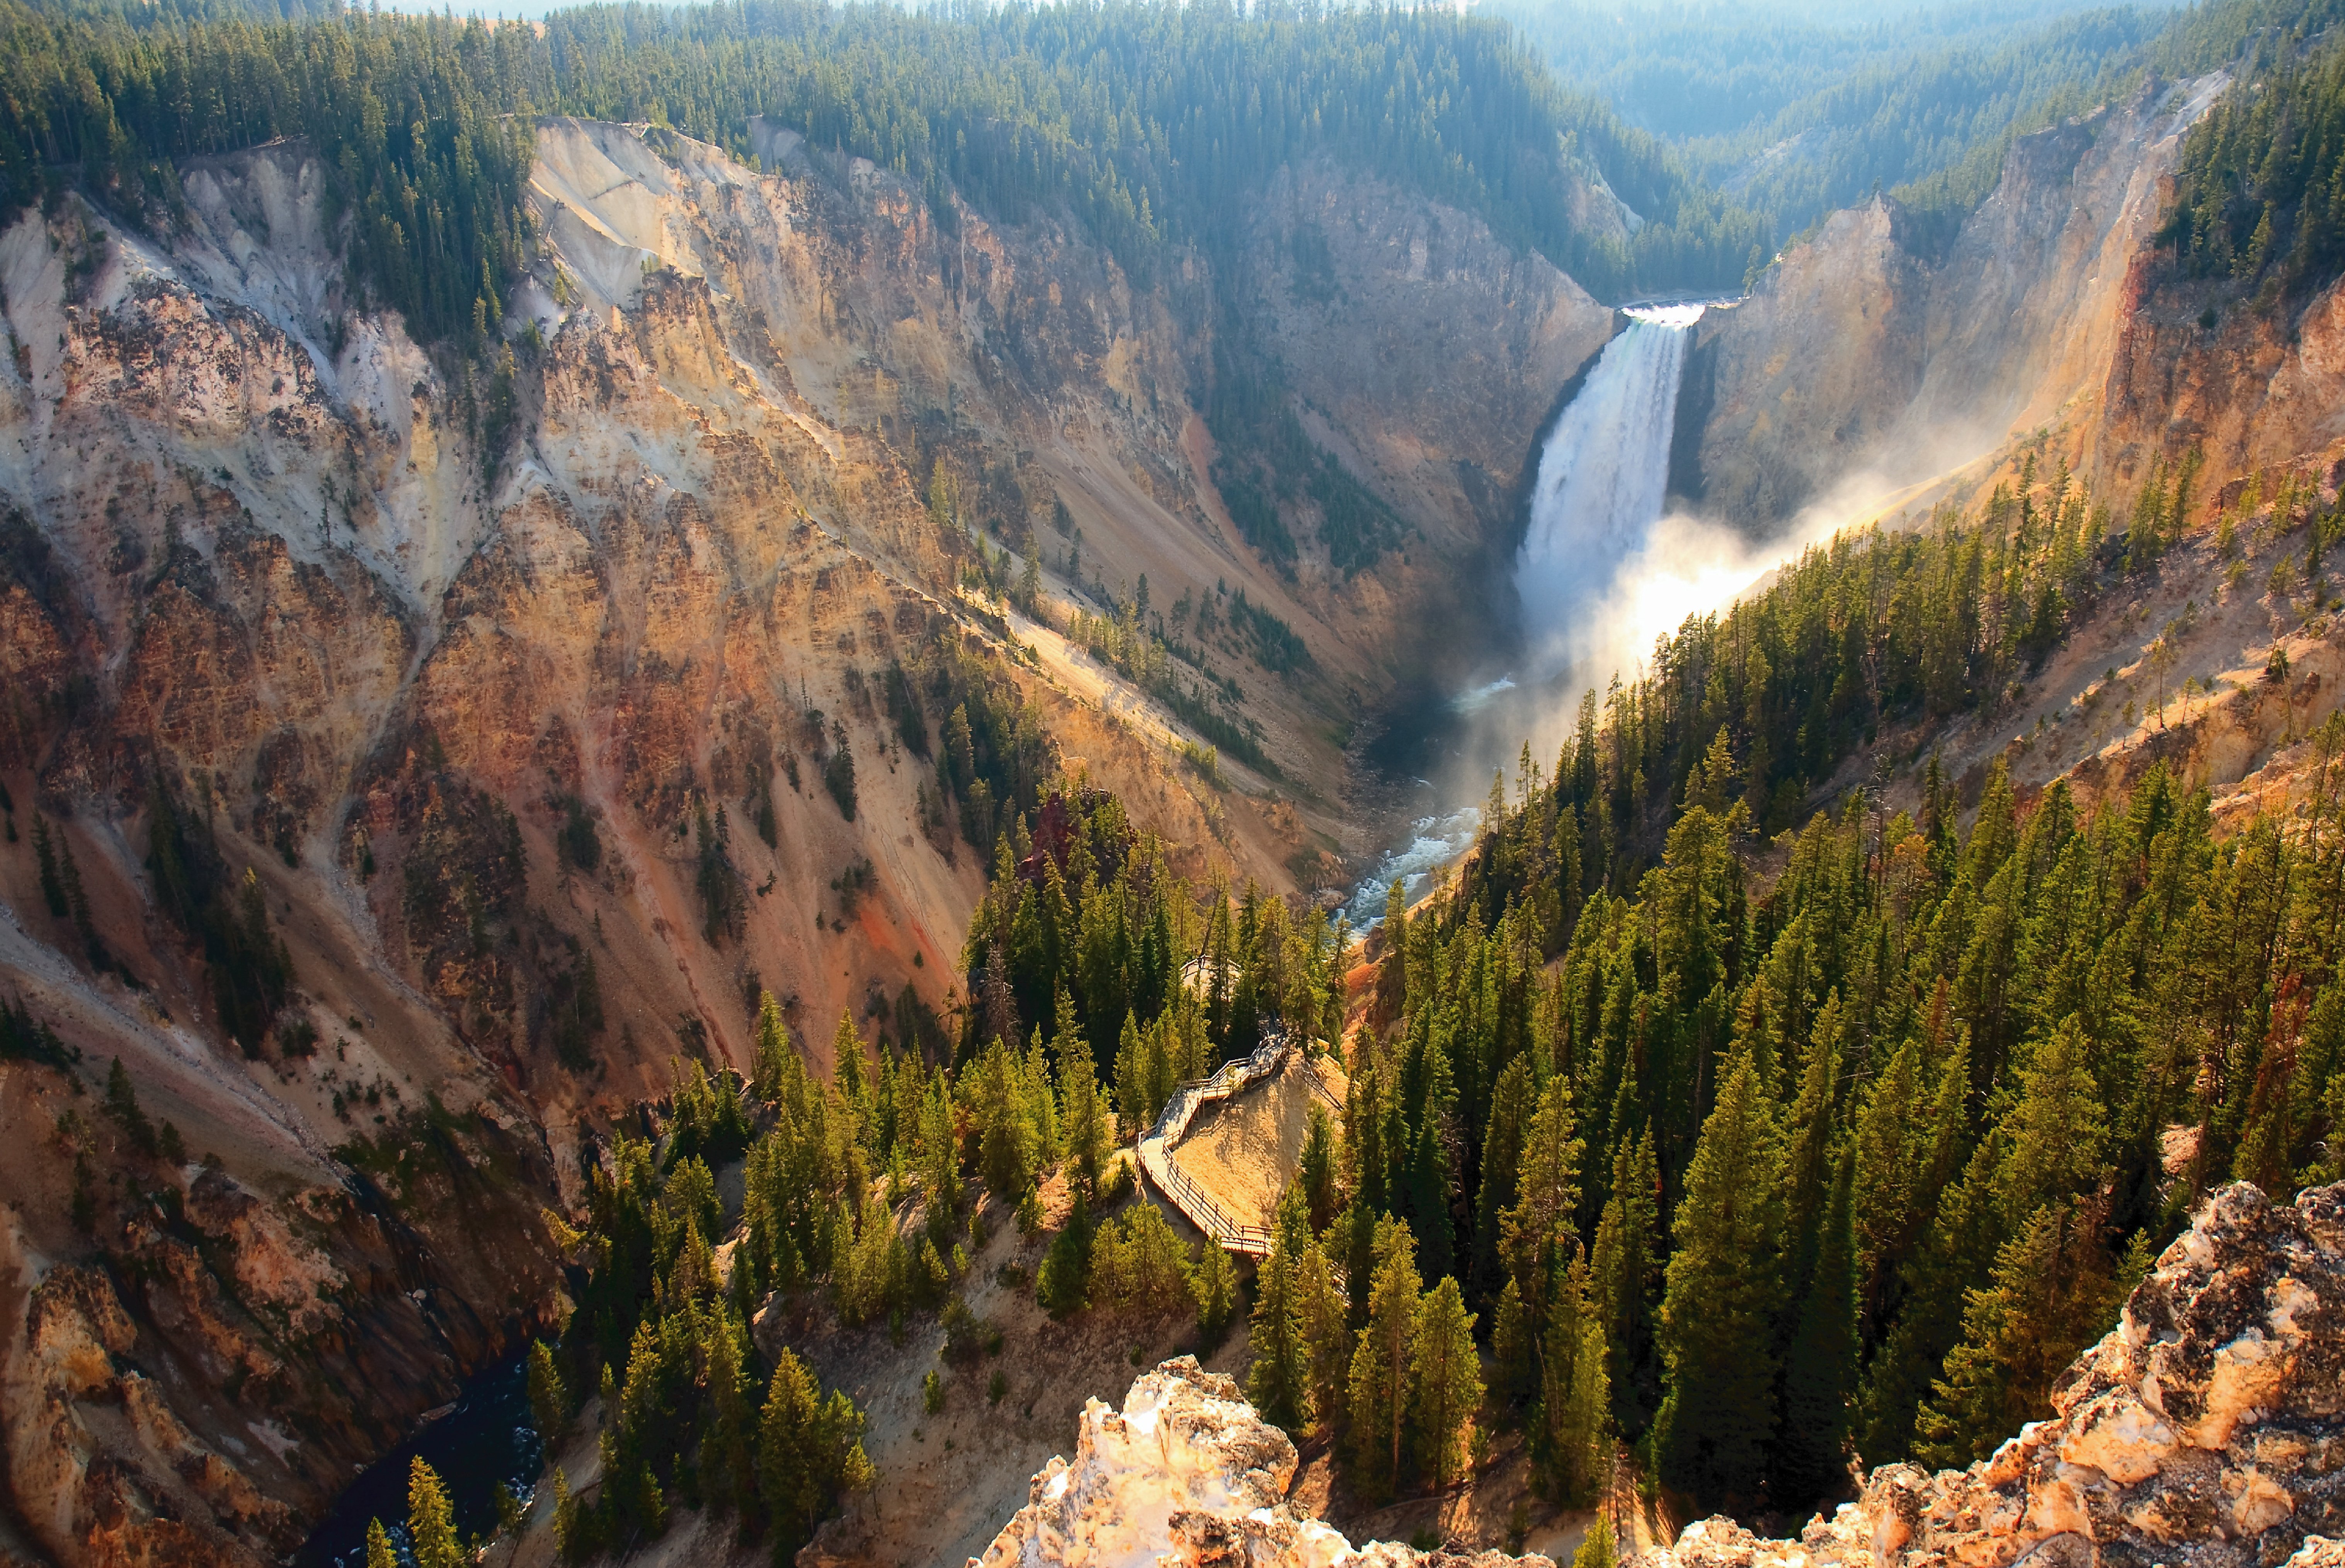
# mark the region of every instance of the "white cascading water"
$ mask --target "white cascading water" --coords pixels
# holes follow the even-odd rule
[[[1596,629],[1588,624],[1588,612],[1610,592],[1621,565],[1642,550],[1663,509],[1679,388],[1690,330],[1704,311],[1700,304],[1630,310],[1630,324],[1609,342],[1583,386],[1558,421],[1541,455],[1531,500],[1528,530],[1518,557],[1516,578],[1533,658],[1541,673],[1554,673],[1594,653]]]
[[[1621,569],[1645,553],[1663,514],[1677,400],[1690,335],[1705,307],[1692,304],[1629,309],[1629,324],[1610,341],[1552,431],[1539,458],[1528,527],[1516,566],[1532,677],[1542,679],[1619,651],[1612,645],[1646,635],[1644,622],[1672,614],[1689,585],[1666,580],[1654,583],[1660,602],[1621,602]],[[1453,860],[1472,841],[1481,819],[1478,808],[1469,805],[1416,820],[1406,842],[1391,849],[1356,891],[1346,912],[1356,930],[1380,922],[1389,884],[1399,880],[1411,899],[1421,893],[1431,872]],[[1452,704],[1460,714],[1475,714],[1518,682],[1506,677],[1463,694]]]

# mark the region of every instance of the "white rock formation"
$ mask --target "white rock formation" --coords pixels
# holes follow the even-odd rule
[[[1284,1501],[1297,1467],[1297,1451],[1283,1431],[1262,1420],[1228,1377],[1202,1371],[1193,1357],[1181,1357],[1135,1380],[1120,1413],[1093,1398],[1081,1415],[1074,1461],[1054,1457],[1034,1480],[1029,1501],[970,1568],[1414,1568],[1417,1563],[1472,1568],[1554,1568],[1548,1558],[1444,1552],[1424,1553],[1390,1543],[1355,1546],[1324,1522],[1294,1512]]]

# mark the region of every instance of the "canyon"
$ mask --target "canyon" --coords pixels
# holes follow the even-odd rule
[[[182,225],[146,234],[68,195],[1,231],[0,805],[0,994],[46,1031],[43,1053],[0,1062],[0,1555],[73,1565],[279,1560],[354,1474],[568,1304],[547,1211],[576,1213],[604,1132],[688,1061],[746,1071],[763,989],[819,1072],[842,1014],[901,1046],[946,1041],[999,798],[947,791],[937,756],[973,726],[1001,767],[1112,788],[1182,875],[1335,905],[1421,803],[1361,763],[1380,711],[1502,667],[1527,616],[1508,597],[1543,442],[1624,317],[1467,212],[1318,156],[1281,169],[1229,244],[1137,280],[1063,213],[1005,221],[762,119],[741,157],[657,125],[541,121],[529,207],[543,248],[506,306],[503,362],[451,368],[390,316],[354,308],[325,166],[298,141],[188,161]],[[1666,491],[1762,545],[1984,492],[2032,450],[2119,494],[2196,444],[2216,478],[2299,470],[2333,493],[2345,426],[2345,300],[2332,285],[2293,326],[2157,284],[2150,241],[2183,131],[2229,83],[2220,75],[2144,93],[2015,143],[1996,192],[1944,247],[1924,242],[1887,199],[1834,216],[1687,333]],[[2345,691],[2334,634],[2208,614],[2191,659],[2249,677],[2186,722],[2019,756],[2023,781],[2122,782],[2157,756],[2199,758],[2208,784],[2284,800],[2303,735]],[[1232,1469],[1177,1562],[1376,1562],[1275,1511],[1295,1459],[1211,1373],[1148,1373],[985,1560],[1039,1561],[1025,1543],[1134,1509],[1091,1474],[1141,1407],[1175,1412]],[[1315,452],[1364,485],[1396,522],[1390,546],[1355,568],[1310,535],[1290,560],[1249,545],[1217,478],[1208,383],[1270,367]],[[1845,1561],[1894,1513],[1938,1561],[2006,1564],[1959,1515],[2069,1492],[2046,1562],[2105,1499],[2056,1472],[2063,1431],[1961,1484],[1884,1470],[1816,1556]],[[2236,1250],[2328,1269],[2293,1333],[2337,1335],[2335,1191],[2285,1207],[2228,1192],[2137,1298],[2184,1320]],[[2020,707],[1954,738],[1960,769],[2005,754],[2027,718],[2066,712],[2183,610],[2096,629]],[[1141,597],[1190,629],[1195,658],[1151,688],[1070,634]],[[2146,1400],[2137,1326],[2106,1342],[2075,1383],[2098,1409]],[[2212,1489],[2279,1429],[2248,1420],[2163,1455]],[[1697,1525],[1679,1568],[1782,1560],[1791,1549]],[[279,1006],[236,1003],[213,972],[228,943],[282,986]],[[992,586],[1023,551],[1051,615],[1037,619]],[[36,834],[75,872],[75,905],[53,913]],[[2212,546],[2160,593],[2212,605]],[[2335,1471],[2326,1428],[2270,1486]],[[2288,1360],[2290,1398],[2335,1388],[2334,1366]],[[2247,685],[2285,642],[2294,686]]]
[[[561,1277],[537,1209],[577,1203],[594,1122],[667,1085],[675,1057],[746,1069],[757,989],[770,987],[819,1069],[841,1013],[918,1048],[948,1014],[988,841],[906,743],[889,678],[1025,727],[1046,766],[1116,789],[1193,879],[1219,871],[1284,892],[1330,887],[1368,829],[1344,804],[1345,732],[1398,670],[1453,658],[1456,638],[1397,641],[1377,630],[1468,590],[1554,390],[1609,331],[1609,314],[1544,260],[1503,247],[1476,219],[1321,164],[1291,171],[1237,253],[1234,293],[1277,340],[1320,438],[1374,476],[1412,538],[1376,571],[1280,573],[1234,535],[1208,476],[1211,440],[1188,403],[1202,281],[1140,288],[1065,223],[1000,227],[961,207],[949,233],[901,179],[761,124],[749,164],[655,127],[545,122],[531,190],[546,255],[511,308],[529,370],[504,388],[450,376],[390,319],[348,309],[320,164],[296,143],[201,161],[187,169],[188,225],[161,243],[73,200],[0,234],[11,354],[0,372],[0,481],[11,502],[0,616],[10,848],[0,859],[0,962],[8,995],[61,1043],[56,1060],[0,1064],[9,1204],[6,1424],[15,1540],[57,1561],[249,1561],[286,1552],[345,1479],[472,1370],[557,1311]],[[1102,614],[1115,591],[1254,606],[1304,650],[1272,662],[1229,611],[1191,685],[1227,678],[1275,775],[1226,757],[1210,779],[1182,763],[1185,727],[1082,648],[964,585],[983,517],[998,537],[1048,543],[1047,592]],[[202,872],[249,901],[290,978],[288,1003],[235,1038],[185,918],[161,907],[154,844],[186,829]],[[140,1147],[86,1097],[117,1060],[169,1151]],[[36,829],[74,870],[85,913],[51,917],[31,851]],[[257,1436],[245,1412],[264,1389],[285,1424]],[[1295,280],[1296,225],[1316,236],[1309,283]],[[153,1208],[192,1171],[200,1199]]]

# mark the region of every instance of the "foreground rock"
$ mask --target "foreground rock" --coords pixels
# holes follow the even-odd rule
[[[1447,1564],[1461,1568],[1553,1568],[1548,1558],[1437,1551],[1429,1554],[1386,1543],[1355,1548],[1327,1523],[1290,1510],[1284,1500],[1297,1468],[1297,1451],[1284,1431],[1262,1420],[1228,1377],[1202,1371],[1193,1356],[1172,1359],[1133,1381],[1121,1413],[1093,1398],[1082,1414],[1073,1462],[1056,1457],[1034,1479],[1030,1499],[971,1568],[1085,1568],[1126,1565],[1143,1568],[1402,1568],[1416,1564]]]
[[[2345,1185],[2306,1191],[2292,1206],[2275,1205],[2243,1184],[2218,1192],[2133,1294],[2117,1328],[2070,1369],[2055,1398],[2056,1419],[2031,1425],[1971,1470],[1929,1475],[1905,1463],[1876,1470],[1859,1501],[1810,1524],[1799,1542],[1761,1540],[1723,1517],[1689,1526],[1672,1548],[1643,1554],[1639,1568],[2004,1568],[2021,1562],[2042,1568],[2345,1568]]]

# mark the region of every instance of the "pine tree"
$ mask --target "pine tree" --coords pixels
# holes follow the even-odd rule
[[[2091,1203],[2061,1202],[2045,1205],[1998,1254],[1990,1284],[1969,1294],[1964,1311],[1962,1339],[1944,1359],[1944,1374],[1916,1419],[1915,1459],[1932,1468],[1961,1468],[1985,1456],[2024,1423],[2047,1414],[2054,1383],[2075,1358],[2109,1328],[2128,1291],[2149,1260],[2144,1245],[2121,1262],[2101,1243],[2101,1216]]]
[[[1306,1203],[1308,1221],[1314,1234],[1325,1230],[1338,1210],[1340,1198],[1338,1160],[1333,1126],[1325,1111],[1315,1097],[1308,1108],[1307,1126],[1298,1165],[1298,1176]]]
[[[1504,1068],[1493,1091],[1487,1128],[1482,1145],[1482,1184],[1476,1206],[1477,1224],[1473,1259],[1473,1278],[1479,1298],[1486,1299],[1501,1287],[1500,1236],[1503,1217],[1516,1204],[1526,1136],[1538,1105],[1528,1056],[1518,1056]]]
[[[533,1341],[529,1354],[527,1372],[527,1394],[539,1435],[549,1453],[558,1447],[568,1428],[571,1408],[569,1393],[549,1347],[541,1339]]]
[[[1856,1359],[1855,1248],[1851,1217],[1855,1151],[1844,1145],[1839,1156],[1816,1243],[1815,1262],[1784,1363],[1782,1437],[1775,1452],[1774,1484],[1770,1495],[1778,1506],[1798,1511],[1844,1488],[1848,1475],[1843,1448],[1848,1424],[1848,1391]]]
[[[1427,1041],[1423,1053],[1423,1095],[1416,1103],[1419,1112],[1407,1141],[1407,1161],[1404,1185],[1406,1216],[1416,1234],[1426,1269],[1437,1277],[1452,1273],[1455,1249],[1449,1198],[1457,1181],[1453,1165],[1457,1098],[1452,1065],[1437,1037]]]
[[[61,862],[61,873],[67,913],[95,961],[100,950],[99,943],[76,859],[70,839],[60,833],[58,842]]]
[[[1056,1091],[1053,1085],[1051,1067],[1039,1026],[1031,1033],[1029,1049],[1020,1066],[1019,1102],[1021,1115],[1029,1128],[1028,1140],[1032,1151],[1036,1175],[1059,1162],[1064,1152]]]
[[[1992,1141],[1983,1141],[1973,1153],[1960,1180],[1947,1189],[1903,1274],[1903,1308],[1861,1380],[1857,1407],[1857,1447],[1871,1462],[1883,1462],[1912,1453],[1915,1415],[1960,1335],[1965,1294],[1985,1279],[1995,1261],[1996,1228],[1993,1194],[1997,1148]]]
[[[67,918],[69,907],[64,885],[59,874],[54,840],[46,818],[36,810],[34,814],[34,839],[38,871],[38,883],[50,913],[58,920]]]
[[[1653,1284],[1661,1253],[1658,1209],[1659,1177],[1650,1134],[1647,1132],[1632,1141],[1624,1136],[1616,1147],[1610,1193],[1599,1225],[1590,1269],[1593,1304],[1607,1348],[1609,1384],[1614,1418],[1625,1431],[1642,1432],[1659,1402],[1655,1357]]]
[[[1266,1420],[1289,1431],[1299,1430],[1309,1410],[1308,1361],[1299,1278],[1299,1255],[1313,1244],[1300,1184],[1290,1182],[1274,1221],[1271,1248],[1258,1273],[1248,1341],[1254,1359],[1246,1385],[1248,1397]]]
[[[1024,1072],[1019,1058],[997,1037],[976,1065],[974,1102],[980,1130],[979,1156],[982,1177],[989,1191],[1006,1202],[1018,1202],[1032,1184],[1039,1164],[1039,1153],[1024,1091]]]
[[[365,1568],[399,1568],[399,1562],[388,1533],[379,1517],[369,1520],[365,1545]]]
[[[956,1130],[951,1100],[940,1073],[932,1080],[919,1113],[923,1182],[927,1196],[931,1237],[949,1236],[955,1227],[963,1198],[960,1173],[960,1142]]]
[[[1615,1540],[1608,1512],[1599,1508],[1572,1561],[1571,1568],[1615,1568],[1617,1558]]]
[[[666,1501],[653,1467],[653,1450],[667,1439],[662,1397],[664,1380],[660,1340],[651,1321],[638,1322],[629,1347],[624,1380],[619,1384],[614,1414],[607,1420],[600,1441],[604,1477],[603,1504],[606,1517],[617,1522],[614,1535],[638,1534],[655,1537],[665,1528]]]
[[[1579,1242],[1572,1227],[1579,1196],[1576,1167],[1584,1145],[1574,1133],[1572,1099],[1567,1079],[1558,1074],[1543,1088],[1523,1138],[1516,1201],[1501,1220],[1498,1249],[1508,1275],[1517,1287],[1535,1330],[1543,1334],[1553,1289],[1568,1258],[1577,1253]]]
[[[1062,987],[1058,993],[1058,1026],[1051,1044],[1061,1101],[1060,1125],[1065,1143],[1065,1156],[1071,1175],[1095,1198],[1114,1142],[1096,1076],[1091,1048],[1076,1029],[1071,996]]]
[[[754,1390],[745,1373],[736,1323],[721,1313],[715,1316],[707,1347],[706,1380],[707,1391],[698,1464],[701,1485],[718,1506],[747,1507],[758,1495],[751,1400]]]
[[[1382,1020],[1400,1017],[1407,1006],[1408,992],[1407,952],[1410,923],[1407,913],[1407,902],[1403,881],[1396,879],[1387,888],[1385,914],[1380,931],[1386,955],[1378,969],[1376,1013]]]
[[[813,1375],[795,1352],[785,1348],[777,1365],[759,1419],[756,1464],[758,1495],[778,1532],[778,1561],[802,1544],[828,1504],[823,1487],[824,1456],[821,1452],[821,1409]]]
[[[1923,1116],[1917,1044],[1910,1038],[1900,1044],[1873,1086],[1855,1119],[1853,1137],[1853,1172],[1852,1222],[1854,1232],[1860,1310],[1869,1333],[1876,1329],[1886,1308],[1893,1272],[1903,1262],[1916,1227],[1924,1161],[1927,1154],[1929,1128]]]
[[[2253,1183],[2275,1200],[2283,1200],[2293,1193],[2297,1168],[2298,1117],[2304,1096],[2296,1084],[2306,1010],[2297,976],[2289,977],[2273,1004],[2268,1036],[2259,1055],[2245,1110],[2232,1170],[2232,1179]]]
[[[1199,1259],[1190,1277],[1190,1288],[1196,1306],[1200,1340],[1209,1349],[1218,1346],[1236,1311],[1237,1279],[1225,1250],[1209,1237],[1201,1248]]]
[[[459,1568],[466,1561],[456,1532],[451,1502],[435,1470],[419,1456],[411,1460],[408,1525],[411,1548],[418,1568]]]
[[[1368,1296],[1367,1319],[1352,1359],[1346,1400],[1360,1471],[1384,1496],[1397,1491],[1404,1434],[1411,1402],[1409,1377],[1420,1282],[1415,1261],[1415,1237],[1406,1226],[1387,1217],[1376,1220],[1374,1234],[1374,1266]]]
[[[1408,1384],[1418,1466],[1430,1471],[1434,1492],[1443,1492],[1453,1471],[1461,1441],[1484,1392],[1473,1339],[1474,1317],[1467,1311],[1455,1277],[1443,1277],[1419,1298],[1410,1336]]]
[[[2086,1063],[2087,1049],[2080,1021],[2073,1015],[2056,1028],[2019,1073],[2019,1100],[2002,1126],[2009,1151],[2001,1163],[1995,1182],[1995,1202],[2003,1234],[2015,1234],[2041,1206],[2096,1186],[2101,1173],[2106,1125],[2098,1093]]]
[[[868,1147],[871,1106],[867,1081],[866,1047],[848,1011],[843,1010],[834,1039],[833,1088],[847,1115],[849,1137],[858,1144]]]
[[[1669,1382],[1655,1431],[1655,1453],[1663,1481],[1691,1494],[1700,1508],[1757,1494],[1775,1427],[1774,1325],[1781,1290],[1783,1154],[1772,1111],[1749,1054],[1738,1055],[1700,1135],[1674,1225],[1675,1251],[1668,1266],[1659,1338]]]
[[[1543,1345],[1539,1402],[1534,1420],[1534,1453],[1547,1496],[1576,1506],[1594,1496],[1609,1473],[1609,1394],[1605,1337],[1589,1300],[1586,1268],[1575,1262],[1558,1298]]]
[[[1142,1135],[1153,1122],[1162,1106],[1152,1102],[1148,1054],[1134,1014],[1128,1013],[1124,1016],[1113,1068],[1112,1099],[1122,1125],[1122,1135],[1126,1142]]]
[[[1315,1239],[1303,1250],[1297,1266],[1296,1290],[1301,1331],[1307,1352],[1307,1374],[1311,1416],[1322,1430],[1330,1429],[1341,1417],[1345,1407],[1345,1387],[1354,1340],[1348,1319],[1348,1303],[1335,1282],[1335,1271],[1322,1245]]]
[[[781,1103],[792,1080],[801,1073],[776,999],[771,993],[761,990],[752,1092],[770,1106]]]
[[[1041,570],[1038,541],[1030,530],[1023,552],[1023,563],[1017,591],[1017,602],[1020,610],[1030,617],[1040,619],[1042,611]]]
[[[1037,1275],[1037,1302],[1055,1318],[1063,1318],[1082,1308],[1088,1298],[1095,1231],[1085,1199],[1080,1191],[1076,1193],[1067,1221],[1053,1241]]]
[[[1820,1232],[1832,1179],[1833,1093],[1839,1067],[1836,1044],[1841,1010],[1839,993],[1834,990],[1819,1017],[1796,1096],[1790,1109],[1784,1178],[1785,1256],[1782,1280],[1785,1302],[1794,1304],[1804,1298],[1818,1250]],[[1792,1325],[1787,1321],[1783,1337],[1787,1340]]]

